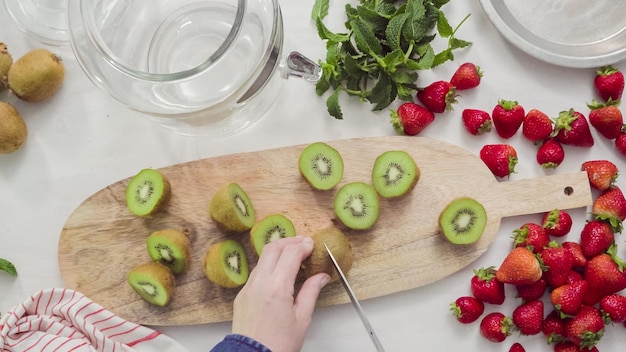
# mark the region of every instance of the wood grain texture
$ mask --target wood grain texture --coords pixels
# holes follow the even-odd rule
[[[368,299],[422,286],[444,278],[465,267],[485,252],[497,235],[502,217],[581,207],[592,204],[591,190],[584,172],[513,181],[498,181],[477,156],[458,146],[425,137],[388,136],[329,141],[341,154],[345,164],[344,178],[338,187],[350,181],[369,181],[373,160],[386,150],[404,150],[412,155],[421,171],[421,178],[412,193],[401,199],[381,199],[381,215],[374,227],[366,231],[350,231],[337,222],[333,210],[334,190],[325,192],[313,191],[300,176],[297,166],[302,145],[203,159],[160,169],[172,184],[172,197],[165,211],[146,219],[133,216],[125,206],[125,191],[129,178],[121,180],[99,191],[80,204],[67,221],[60,235],[59,246],[59,266],[66,286],[80,291],[93,300],[127,320],[146,325],[183,325],[226,321],[232,319],[232,303],[238,289],[220,289],[205,278],[202,269],[202,257],[210,245],[227,237],[240,240],[246,248],[251,266],[256,264],[256,258],[247,233],[231,236],[225,235],[212,223],[207,210],[212,194],[226,182],[238,182],[248,194],[259,218],[272,213],[283,213],[292,220],[299,234],[308,234],[326,226],[339,226],[349,238],[355,255],[355,263],[347,276],[358,298]],[[144,241],[151,232],[166,227],[189,228],[192,247],[190,269],[177,277],[177,285],[173,299],[167,307],[151,306],[138,297],[126,282],[126,274],[131,267],[149,259]],[[437,223],[438,214],[448,202],[459,196],[472,196],[485,206],[488,216],[486,231],[477,243],[465,246],[453,246],[439,234]],[[339,281],[324,287],[318,302],[319,307],[350,302]],[[567,196],[565,187],[570,187],[574,192]]]

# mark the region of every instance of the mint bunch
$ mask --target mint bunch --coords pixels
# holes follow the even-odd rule
[[[343,91],[352,96],[357,96],[363,101],[367,101],[374,105],[373,110],[381,110],[388,106],[397,98],[404,101],[413,101],[418,88],[415,83],[418,78],[418,71],[431,69],[449,60],[454,60],[453,50],[470,46],[471,42],[455,38],[455,33],[468,16],[455,28],[451,27],[441,7],[451,0],[359,0],[359,4],[355,7],[350,4],[345,5],[347,20],[345,24],[347,33],[334,33],[327,28],[323,21],[329,10],[329,0],[316,0],[311,15],[316,24],[319,37],[326,42],[327,53],[325,60],[319,62],[323,72],[322,77],[316,85],[316,93],[321,96],[332,88],[332,93],[327,99],[326,103],[329,114],[337,119],[342,119],[343,115],[339,103],[339,92]],[[447,38],[447,48],[436,54],[431,44],[436,37]]]
[[[0,258],[0,271],[4,271],[8,273],[13,276],[17,276],[17,271],[14,265],[6,259]]]

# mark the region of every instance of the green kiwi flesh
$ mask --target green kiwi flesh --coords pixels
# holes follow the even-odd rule
[[[402,196],[409,192],[414,188],[418,181],[420,176],[420,171],[411,155],[404,151],[400,150],[390,150],[379,155],[375,160],[372,171],[372,184],[381,197],[388,198],[393,198]]]
[[[325,272],[331,276],[331,282],[340,278],[330,258],[324,245],[326,244],[346,276],[351,269],[354,261],[354,255],[348,238],[342,231],[335,227],[330,227],[318,230],[310,235],[314,242],[314,248],[310,256],[303,261],[299,274],[306,278],[321,272]]]
[[[209,208],[210,217],[215,221],[219,228],[227,232],[236,233],[241,233],[245,231],[250,230],[256,221],[254,208],[250,199],[244,190],[236,183],[230,183],[217,190],[211,201]]]
[[[295,228],[291,220],[282,214],[271,214],[257,221],[250,231],[250,236],[251,242],[257,254],[261,256],[264,246],[269,243],[285,237],[294,237],[296,234]]]
[[[356,181],[345,184],[336,192],[334,200],[334,210],[336,215],[342,223],[350,229],[359,230],[363,230],[368,229],[374,225],[378,218],[380,209],[380,204],[378,194],[372,186],[363,182]]]
[[[315,142],[305,147],[300,154],[299,159],[299,171],[304,178],[314,189],[321,190],[329,190],[336,186],[341,180],[343,176],[344,168],[343,160],[339,152],[328,144],[321,142]]]
[[[156,262],[148,262],[134,267],[127,273],[127,281],[139,296],[149,303],[158,306],[164,306],[169,303],[174,291],[175,283],[175,279],[173,274],[166,266]]]
[[[229,288],[235,288],[241,286],[246,283],[249,275],[249,268],[245,250],[241,243],[235,240],[229,239],[215,243],[209,247],[205,255],[203,263],[204,271],[208,279],[212,282],[222,287]]]
[[[486,226],[487,220],[487,215],[485,209],[479,202],[472,198],[466,197],[461,197],[451,201],[440,214],[438,221],[441,232],[447,240],[454,244],[471,244],[476,242],[481,236]]]
[[[128,209],[134,214],[138,216],[149,216],[160,210],[168,201],[170,197],[171,189],[169,181],[163,174],[156,170],[152,169],[144,169],[130,179],[126,189],[126,201]]]
[[[188,235],[188,230],[179,231],[175,229],[164,229],[151,233],[146,240],[147,250],[152,260],[159,262],[167,267],[175,274],[181,274],[187,269],[189,262],[190,243]]]

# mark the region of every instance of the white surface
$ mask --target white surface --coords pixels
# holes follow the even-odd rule
[[[17,279],[0,272],[0,312],[4,313],[39,289],[63,286],[57,263],[58,238],[66,219],[83,200],[100,189],[145,167],[157,168],[206,157],[318,141],[353,137],[391,135],[395,133],[388,121],[388,111],[372,113],[369,105],[343,97],[345,120],[337,121],[327,115],[323,99],[317,97],[311,85],[299,79],[288,79],[282,98],[264,118],[250,129],[230,138],[207,140],[178,136],[124,109],[98,91],[82,73],[68,47],[52,49],[63,56],[67,71],[67,78],[60,92],[49,101],[36,105],[24,103],[1,92],[0,99],[14,103],[27,122],[30,133],[27,143],[18,153],[0,156],[0,256],[14,262],[19,272]],[[422,134],[462,145],[477,154],[482,144],[504,142],[494,133],[478,137],[468,135],[461,125],[460,112],[469,107],[491,110],[500,98],[519,101],[526,109],[538,108],[553,116],[571,107],[587,113],[586,103],[595,97],[592,86],[594,70],[563,68],[539,61],[509,44],[496,30],[475,1],[454,1],[443,8],[454,26],[468,13],[473,14],[458,32],[458,37],[473,41],[474,45],[456,53],[456,60],[422,74],[417,84],[424,85],[438,79],[448,79],[458,65],[466,61],[476,62],[486,72],[480,87],[462,92],[454,112],[438,115],[436,120]],[[452,350],[475,351],[506,351],[514,341],[521,341],[529,351],[552,351],[542,336],[521,337],[516,331],[502,344],[489,343],[479,335],[478,322],[467,326],[457,323],[448,310],[450,303],[459,296],[469,294],[469,282],[473,268],[500,264],[511,244],[510,232],[527,221],[540,221],[538,215],[503,219],[498,239],[484,255],[464,270],[446,279],[428,286],[361,302],[386,351],[433,351]],[[316,310],[303,351],[373,351],[373,345],[350,304]],[[311,1],[284,1],[282,5],[287,36],[285,51],[297,50],[314,59],[324,57],[324,47],[309,16]],[[156,327],[194,351],[207,351],[231,330],[229,322],[181,327]],[[592,149],[566,148],[566,160],[555,172],[577,172],[584,160],[608,158],[626,170],[626,159],[615,151],[612,143],[593,131],[597,143]],[[541,176],[553,172],[542,170],[535,162],[535,146],[523,139],[521,132],[507,142],[517,147],[520,161],[512,180]],[[3,11],[0,15],[0,41],[5,41],[16,58],[31,49],[43,46],[22,34],[16,27],[8,26],[10,19]],[[598,347],[603,352],[621,350],[626,342],[626,330],[621,325],[610,327]],[[329,27],[343,31],[344,12],[343,2],[332,0]],[[572,210],[576,224],[569,238],[577,240],[589,209]],[[509,287],[507,302],[502,306],[488,306],[487,311],[499,310],[508,315],[519,301]],[[626,258],[626,244],[623,236],[618,238],[621,256]],[[625,174],[617,183],[626,190]],[[626,70],[622,61],[617,67]]]

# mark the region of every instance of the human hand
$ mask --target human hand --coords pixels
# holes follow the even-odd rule
[[[310,255],[313,249],[313,241],[310,237],[298,236],[296,237],[284,238],[266,245],[256,266],[252,271],[247,282],[237,295],[234,302],[233,325],[233,333],[248,336],[263,344],[274,352],[295,352],[300,350],[303,344],[321,288],[329,281],[330,277],[325,273],[319,273],[308,278],[303,284],[297,295],[294,299],[295,281],[302,262]]]

